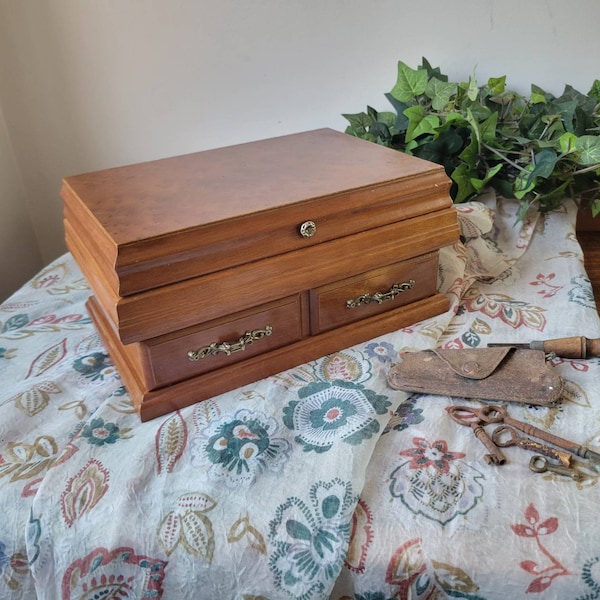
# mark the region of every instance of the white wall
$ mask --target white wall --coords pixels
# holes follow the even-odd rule
[[[2,112],[0,107],[0,303],[21,285],[24,280],[33,276],[43,264],[38,243],[29,214],[25,194],[16,162],[10,144]]]
[[[467,79],[474,66],[479,80],[507,74],[509,86],[527,93],[532,82],[558,95],[568,82],[585,93],[600,74],[599,0],[471,0],[412,2],[404,0],[81,0],[0,0],[0,104],[23,183],[22,194],[0,188],[2,203],[27,204],[41,252],[41,265],[64,251],[59,190],[62,176],[71,174],[325,126],[341,130],[347,125],[340,113],[361,111],[367,103],[383,110],[388,106],[383,94],[393,87],[398,59],[416,67],[423,55],[453,78]],[[1,221],[0,235],[26,225]],[[18,266],[0,264],[0,281],[7,269],[18,271]]]

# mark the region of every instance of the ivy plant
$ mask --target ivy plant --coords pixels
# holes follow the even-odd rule
[[[342,115],[349,123],[346,133],[443,165],[452,182],[451,195],[455,203],[471,200],[490,186],[504,197],[520,200],[519,220],[523,218],[531,205],[543,212],[557,208],[565,197],[575,198],[590,208],[594,217],[600,213],[600,82],[597,78],[586,96],[568,84],[559,98],[532,84],[529,98],[507,88],[505,76],[488,79],[484,85],[478,85],[474,72],[465,82],[452,82],[437,68],[433,68],[425,58],[415,70],[399,60],[396,83],[386,96],[393,109],[380,112],[368,105],[366,112]]]

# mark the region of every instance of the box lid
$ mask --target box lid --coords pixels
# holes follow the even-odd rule
[[[68,177],[64,179],[61,194],[65,203],[65,219],[74,229],[83,232],[108,284],[117,296],[125,296],[304,247],[448,207],[452,204],[448,194],[450,182],[441,166],[329,129],[311,131]],[[315,224],[314,235],[305,238],[299,230],[307,221]]]

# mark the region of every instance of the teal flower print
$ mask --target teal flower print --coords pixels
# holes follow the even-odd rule
[[[316,597],[323,597],[323,593],[330,590],[338,576],[343,565],[349,541],[353,510],[358,498],[353,494],[350,483],[335,479],[329,482],[316,482],[310,489],[308,503],[297,497],[291,497],[277,509],[275,518],[270,522],[269,537],[276,551],[271,556],[269,565],[274,575],[276,586],[294,600],[309,600]]]
[[[90,444],[98,446],[115,443],[121,436],[119,427],[115,424],[110,422],[106,423],[102,418],[95,418],[83,427],[81,434],[82,437],[87,439]]]
[[[203,468],[205,459],[210,462],[209,475],[212,479],[223,481],[232,486],[245,485],[254,480],[257,474],[267,471],[280,472],[288,458],[292,447],[289,441],[279,435],[280,423],[275,419],[267,416],[262,413],[241,409],[234,415],[212,421],[201,432],[201,437],[192,442],[193,464]]]
[[[571,279],[570,283],[572,287],[568,292],[569,301],[580,305],[587,308],[595,309],[596,305],[593,293],[591,282],[586,275],[579,275]]]
[[[100,352],[96,352],[82,357],[74,361],[73,366],[74,369],[88,379],[95,382],[101,382],[108,378],[112,378],[116,375],[116,371],[110,358],[106,353]]]
[[[299,400],[291,401],[284,409],[284,424],[296,433],[296,441],[304,446],[305,451],[327,452],[338,441],[356,445],[378,432],[381,427],[375,416],[386,414],[390,403],[386,397],[353,382],[337,380],[332,382],[313,382],[298,391]]]

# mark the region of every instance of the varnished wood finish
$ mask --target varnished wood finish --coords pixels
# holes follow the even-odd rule
[[[201,320],[211,320],[238,311],[241,306],[250,308],[290,295],[362,273],[405,258],[411,258],[437,250],[456,241],[458,234],[455,209],[451,208],[310,247],[238,266],[124,298],[115,297],[99,275],[94,259],[83,239],[76,240],[74,232],[67,235],[67,241],[88,279],[98,281],[94,289],[104,309],[116,323],[121,341],[125,343],[137,342],[195,325]]]
[[[328,129],[66,178],[63,187],[66,243],[95,292],[87,307],[143,419],[152,418],[441,313],[449,308],[449,300],[436,292],[439,249],[458,241],[457,215],[449,196],[450,182],[441,167]],[[268,326],[273,332],[232,352],[219,352],[204,359],[190,362],[187,352],[213,344],[220,348]],[[374,303],[348,309],[345,301],[364,294],[384,293],[395,285],[414,280],[415,286],[380,304]],[[304,221],[314,221],[317,231],[308,238],[299,234]]]
[[[83,228],[96,253],[99,267],[112,272],[105,278],[115,295],[125,296],[248,262],[308,247],[447,207],[449,182],[441,166],[390,150],[330,129],[314,131],[64,178],[62,191],[67,217],[78,230]],[[298,228],[306,219],[317,222],[317,234],[307,239],[299,235]]]
[[[315,334],[360,320],[435,294],[437,281],[438,256],[437,252],[390,265],[311,290],[311,332]],[[383,293],[391,289],[394,284],[402,284],[410,281],[414,282],[413,287],[395,296],[380,303],[375,302],[350,308],[346,308],[346,302],[367,294]]]
[[[578,213],[577,228],[577,236],[584,254],[584,262],[586,270],[591,281],[596,302],[600,301],[600,216],[594,218],[589,211],[582,210]]]
[[[149,390],[161,387],[216,369],[231,365],[255,355],[267,352],[303,339],[308,333],[308,305],[305,293],[291,296],[258,308],[234,314],[230,316],[139,343],[139,368],[147,372],[146,381]],[[212,344],[233,343],[241,338],[249,331],[265,329],[268,325],[273,332],[268,336],[254,342],[243,350],[227,355],[223,353],[193,361],[187,358],[188,352]]]
[[[254,356],[244,361],[191,378],[173,385],[149,391],[114,332],[113,327],[94,298],[90,298],[87,305],[89,311],[134,403],[137,407],[142,420],[148,420],[278,373],[295,366],[368,340],[388,332],[397,330],[448,310],[450,301],[440,293],[430,297],[367,319],[311,337],[267,353]]]

